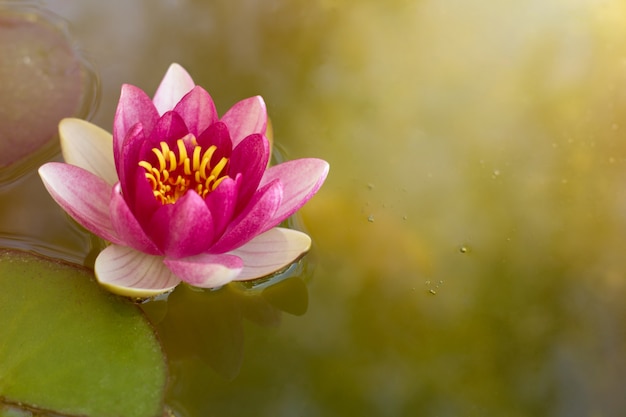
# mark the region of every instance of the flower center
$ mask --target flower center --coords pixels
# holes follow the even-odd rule
[[[188,150],[185,141],[189,136],[177,140],[175,149],[170,149],[165,141],[160,142],[160,148],[151,148],[156,158],[154,165],[147,161],[140,161],[138,165],[145,169],[145,175],[152,187],[155,198],[163,204],[170,204],[174,203],[189,190],[194,190],[203,198],[217,187],[228,175],[222,173],[229,159],[223,156],[216,165],[211,165],[211,159],[217,147],[212,144],[209,148],[204,149],[196,143],[195,137],[191,136],[192,149]]]

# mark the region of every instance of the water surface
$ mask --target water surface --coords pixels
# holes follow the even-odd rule
[[[256,94],[264,95],[274,127],[275,139],[289,158],[313,156],[329,160],[332,172],[320,193],[302,210],[303,223],[315,241],[306,282],[306,314],[289,314],[258,294],[232,287],[203,297],[219,299],[206,308],[202,343],[237,351],[218,366],[191,348],[172,365],[177,375],[167,401],[180,416],[256,415],[279,416],[540,416],[621,416],[626,408],[622,384],[626,378],[625,343],[626,243],[626,7],[619,0],[536,1],[439,0],[371,2],[225,0],[209,2],[184,0],[85,2],[50,0],[42,3],[70,21],[70,29],[102,78],[102,103],[93,121],[110,130],[121,83],[133,83],[152,94],[170,62],[179,62],[212,94],[221,113],[238,100]],[[187,341],[177,346],[183,350],[195,342]]]

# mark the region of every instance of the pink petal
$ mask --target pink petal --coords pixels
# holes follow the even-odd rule
[[[173,204],[167,204],[159,208],[150,221],[149,232],[151,237],[167,257],[179,258],[196,255],[207,250],[214,239],[213,224],[210,212],[203,200],[195,191],[189,191]]]
[[[167,142],[170,148],[176,149],[176,140],[180,139],[187,135],[189,131],[181,115],[173,111],[168,111],[159,118],[148,138],[150,142],[147,151],[152,147],[159,147],[159,143],[163,141]]]
[[[185,136],[188,132],[183,120],[179,115],[173,112],[167,112],[155,125],[149,138],[145,137],[141,124],[135,125],[128,134],[120,153],[118,163],[118,173],[122,187],[122,192],[132,212],[136,214],[139,220],[144,224],[139,216],[145,217],[147,213],[151,213],[156,209],[152,191],[148,191],[149,186],[145,176],[145,170],[138,165],[141,160],[154,162],[155,156],[151,150],[154,146],[159,149],[161,141],[165,141],[171,149],[176,149],[176,140]]]
[[[179,101],[174,108],[174,112],[178,113],[183,119],[189,131],[197,137],[212,124],[218,121],[217,112],[213,101],[210,95],[203,88],[196,86]]]
[[[281,182],[278,179],[256,192],[247,208],[236,218],[230,223],[222,237],[209,250],[210,253],[221,253],[228,252],[243,245],[260,233],[265,224],[273,218],[274,214],[281,204],[283,194]]]
[[[133,179],[133,174],[138,168],[139,155],[146,140],[142,124],[138,123],[132,127],[130,131],[127,134],[122,146],[118,151],[116,157],[116,167],[119,180],[122,186],[123,195],[129,196],[133,194],[129,188],[131,184],[129,179]]]
[[[246,137],[252,134],[265,134],[267,125],[267,114],[265,102],[261,96],[255,96],[241,101],[237,103],[227,111],[221,119],[228,127],[233,141],[233,147]]]
[[[151,297],[169,291],[179,284],[180,280],[164,265],[162,257],[145,254],[126,246],[110,245],[101,252],[96,259],[95,266],[95,274],[98,281],[110,291],[121,295],[133,297]]]
[[[78,166],[102,178],[112,185],[118,181],[113,154],[112,135],[106,131],[95,125],[84,120],[73,118],[65,118],[59,124],[59,130],[60,140],[63,156],[67,163],[73,165]]]
[[[153,214],[163,205],[155,198],[154,193],[149,181],[145,176],[145,171],[141,170],[135,170],[134,178],[129,178],[126,185],[127,192],[122,186],[122,195],[130,210],[146,232],[149,232],[149,222]]]
[[[234,212],[237,199],[237,194],[241,178],[236,179],[226,178],[219,185],[216,189],[209,193],[205,198],[205,203],[211,214],[214,225],[214,232],[215,236],[221,236],[232,217]]]
[[[168,69],[157,90],[154,96],[153,102],[160,116],[167,111],[172,110],[185,94],[187,94],[195,85],[192,78],[183,67],[176,63],[172,63]]]
[[[127,245],[141,252],[156,255],[164,255],[146,234],[133,214],[128,207],[122,195],[119,183],[113,187],[110,204],[110,210],[112,214],[112,223],[117,233],[125,243]]]
[[[46,188],[53,198],[74,220],[93,233],[109,241],[116,243],[122,243],[112,224],[109,213],[109,203],[112,187],[99,177],[79,167],[67,164],[52,162],[45,164],[39,168],[39,173]]]
[[[132,85],[123,84],[120,97],[114,118],[113,127],[114,155],[116,161],[118,160],[121,149],[127,134],[132,127],[141,122],[146,133],[150,133],[159,116],[155,107],[150,99],[144,91]]]
[[[260,235],[259,235],[243,246],[228,253],[238,256],[243,260],[244,268],[235,280],[237,281],[255,279],[275,273],[288,266],[308,251],[311,245],[311,239],[307,234],[294,230],[282,228],[274,228]]]
[[[243,266],[241,259],[236,256],[225,254],[216,255],[208,254],[201,254],[195,256],[179,259],[172,259],[166,258],[164,262],[171,271],[183,281],[193,286],[204,288],[213,288],[221,286],[233,280],[239,273]]]
[[[260,184],[261,187],[279,178],[283,186],[283,199],[280,207],[261,231],[269,230],[290,216],[303,206],[319,189],[323,183],[329,171],[329,164],[324,160],[313,158],[306,158],[286,162],[269,168],[265,172]]]
[[[236,211],[240,211],[247,203],[258,187],[270,157],[270,149],[268,140],[262,134],[254,134],[248,136],[235,147],[232,152],[230,162],[229,175],[233,177],[238,174],[242,175],[241,187],[239,191],[237,206]]]
[[[197,143],[204,149],[208,148],[213,145],[217,148],[212,157],[213,165],[223,157],[230,158],[232,151],[232,144],[228,128],[223,122],[216,122],[207,128],[201,135],[197,137]]]

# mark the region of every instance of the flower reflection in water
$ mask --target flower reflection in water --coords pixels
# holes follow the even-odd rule
[[[170,371],[170,383],[166,402],[175,409],[185,409],[204,402],[212,387],[223,386],[224,380],[232,381],[239,375],[244,359],[244,334],[247,321],[262,327],[278,327],[283,312],[298,316],[305,314],[308,307],[308,291],[304,277],[310,274],[307,263],[302,259],[283,272],[269,278],[245,283],[231,283],[217,290],[204,290],[181,284],[166,298],[145,303],[141,306],[155,325],[168,359]],[[196,415],[186,412],[179,415]]]

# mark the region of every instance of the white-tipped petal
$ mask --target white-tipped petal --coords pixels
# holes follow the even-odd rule
[[[163,257],[145,254],[127,246],[110,245],[99,254],[95,263],[95,274],[98,282],[112,292],[124,296],[141,298],[154,296],[171,290],[181,282],[163,263]]]
[[[227,111],[221,119],[228,127],[234,147],[246,137],[252,134],[265,134],[267,126],[267,112],[265,102],[261,96],[255,96],[243,100],[237,103]]]
[[[176,105],[195,85],[192,78],[183,67],[176,63],[172,63],[168,69],[153,98],[153,102],[159,114],[162,115],[166,112],[173,109]]]
[[[88,230],[102,238],[115,243],[122,243],[111,221],[109,207],[110,196],[112,187],[101,178],[77,166],[55,162],[50,162],[41,166],[38,171],[45,187],[56,202],[75,220]]]
[[[235,280],[239,281],[255,279],[275,273],[288,266],[308,251],[311,246],[311,239],[307,234],[294,230],[276,227],[256,237],[243,246],[228,253],[241,257],[245,266]]]
[[[302,159],[292,160],[273,166],[266,170],[260,183],[259,188],[277,179],[281,181],[283,188],[283,198],[280,207],[273,216],[261,230],[264,231],[272,228],[290,216],[303,206],[319,189],[326,179],[329,169],[329,165],[326,161],[315,158],[304,158]]]
[[[228,254],[201,254],[179,259],[170,259],[166,258],[164,261],[168,268],[183,281],[195,287],[208,288],[213,288],[221,286],[233,280],[240,272],[243,266],[242,261],[239,257]]]
[[[59,124],[59,133],[63,157],[68,164],[78,166],[102,178],[111,185],[118,181],[113,154],[112,135],[108,132],[93,124],[84,120],[73,118],[65,118]]]

